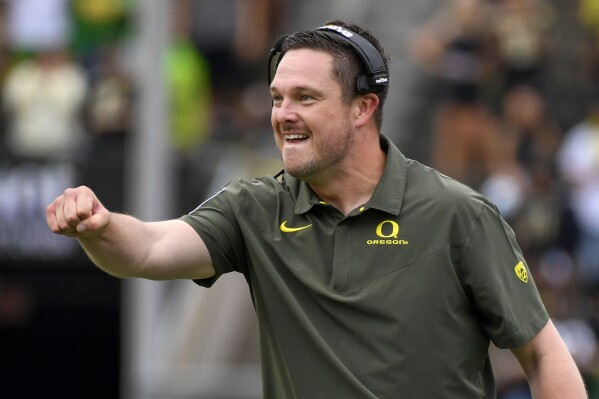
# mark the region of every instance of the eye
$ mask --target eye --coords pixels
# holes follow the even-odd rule
[[[300,100],[303,102],[309,102],[314,100],[314,97],[313,97],[309,95],[301,95]]]
[[[278,95],[272,95],[272,100],[273,104],[278,104],[282,103],[283,99],[282,96]]]

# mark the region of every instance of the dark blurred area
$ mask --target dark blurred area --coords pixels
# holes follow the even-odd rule
[[[168,96],[169,138],[175,157],[175,217],[194,209],[210,191],[237,170],[252,175],[275,173],[278,159],[270,127],[270,100],[265,80],[266,55],[273,40],[284,31],[321,25],[327,18],[311,8],[348,12],[391,46],[401,41],[402,53],[389,52],[403,72],[392,76],[408,90],[389,94],[384,130],[407,155],[473,187],[494,201],[515,231],[546,306],[584,374],[592,398],[599,398],[597,339],[599,325],[599,2],[595,0],[469,0],[376,2],[370,7],[400,12],[412,7],[422,16],[400,34],[357,1],[295,2],[290,0],[210,1],[172,0],[170,41],[162,63]],[[118,398],[122,389],[122,282],[97,270],[73,240],[52,235],[45,225],[44,209],[64,188],[83,184],[91,187],[109,210],[127,212],[128,142],[135,129],[134,116],[139,95],[132,59],[137,20],[135,0],[0,0],[0,398]],[[526,382],[513,358],[493,349],[500,399],[530,398]]]

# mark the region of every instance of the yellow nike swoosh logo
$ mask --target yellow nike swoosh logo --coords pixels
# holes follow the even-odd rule
[[[295,227],[287,227],[287,221],[284,221],[280,226],[280,230],[285,233],[291,233],[300,231],[308,228],[312,226],[312,224],[306,225],[307,226]]]

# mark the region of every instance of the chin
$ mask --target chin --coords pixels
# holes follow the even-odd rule
[[[308,180],[316,175],[319,169],[313,164],[303,164],[305,165],[284,166],[287,173],[296,178],[303,180]]]

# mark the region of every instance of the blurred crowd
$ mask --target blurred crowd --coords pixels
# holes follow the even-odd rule
[[[419,68],[427,88],[422,115],[428,120],[427,131],[401,127],[419,139],[430,141],[424,161],[451,177],[472,186],[493,200],[514,229],[548,310],[585,374],[591,397],[599,397],[598,337],[599,331],[599,2],[595,0],[444,0],[433,15],[407,37],[410,61]],[[16,226],[10,220],[29,220],[30,226],[19,233],[32,238],[42,229],[38,209],[59,194],[55,191],[73,183],[96,184],[96,191],[105,190],[109,208],[122,209],[126,142],[132,130],[136,88],[130,58],[135,25],[134,0],[0,0],[0,226]],[[265,55],[274,37],[285,29],[288,16],[287,2],[281,0],[215,1],[173,0],[171,41],[164,59],[165,81],[168,89],[171,144],[177,155],[180,184],[178,213],[189,211],[215,185],[232,176],[276,173],[278,159],[270,131],[269,97],[264,78]],[[501,399],[529,398],[523,375],[499,351],[495,355]],[[31,254],[31,248],[21,248],[13,229],[0,228],[0,251],[17,257]],[[40,253],[64,254],[67,243],[43,236],[37,238]],[[576,40],[560,46],[560,38],[569,31]],[[565,99],[556,84],[573,88]],[[410,147],[401,149],[410,157]]]
[[[442,172],[475,188],[493,200],[515,231],[538,287],[551,315],[587,378],[592,397],[597,397],[597,334],[599,330],[599,63],[599,1],[581,0],[577,5],[540,0],[451,0],[445,2],[438,12],[415,31],[410,41],[410,56],[435,86],[430,103],[430,164]],[[497,354],[503,399],[529,397],[521,372],[503,356]],[[568,83],[572,90],[579,90],[575,111],[566,117],[557,110],[567,106],[568,99],[555,96],[555,86]],[[578,41],[566,43],[576,51],[560,52],[559,38],[576,29]],[[561,64],[576,65],[560,77],[556,72]]]
[[[135,124],[136,98],[139,92],[136,76],[137,4],[132,0],[0,0],[0,200],[0,253],[15,258],[71,256],[75,247],[68,240],[47,235],[38,213],[60,193],[61,188],[85,183],[95,189],[109,208],[123,211],[127,143]],[[232,147],[263,151],[264,135],[253,134],[269,124],[268,91],[264,84],[263,70],[264,56],[275,29],[279,26],[284,2],[275,0],[200,2],[188,0],[171,1],[170,15],[166,18],[169,32],[168,47],[163,58],[164,79],[171,151],[176,152],[177,209],[172,210],[172,217],[194,208],[212,184],[212,178],[219,167],[222,151]],[[243,168],[246,157],[236,154],[232,164]],[[10,223],[18,217],[24,224]],[[28,248],[21,247],[18,243],[26,241]]]
[[[122,158],[124,138],[129,131],[132,94],[131,80],[124,66],[120,64],[119,53],[130,29],[130,7],[127,1],[50,0],[46,1],[27,0],[23,1],[3,0],[0,4],[0,196],[0,252],[3,258],[18,258],[36,256],[43,259],[72,255],[74,247],[70,242],[46,235],[40,215],[48,201],[57,196],[61,186],[69,186],[81,181],[81,177],[96,164],[119,169]]]

